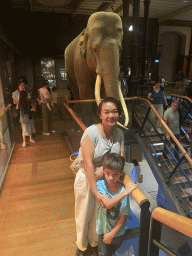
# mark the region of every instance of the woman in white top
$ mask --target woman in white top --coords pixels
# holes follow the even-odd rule
[[[22,81],[20,84],[19,82],[18,89],[12,93],[13,103],[14,104],[16,104],[16,109],[18,109],[19,100],[20,96],[20,92],[24,90],[25,90],[25,85]],[[27,97],[28,99],[32,97],[31,96],[29,92],[27,95],[28,95]]]
[[[96,232],[96,218],[97,202],[103,206],[102,196],[97,189],[96,180],[101,178],[103,174],[102,160],[104,155],[109,152],[113,153],[117,153],[123,156],[124,154],[124,138],[122,130],[116,126],[117,121],[121,111],[117,100],[113,98],[109,97],[101,102],[99,106],[99,115],[101,122],[98,124],[89,126],[85,131],[81,139],[79,154],[79,160],[82,167],[78,171],[76,175],[74,187],[75,197],[75,215],[77,239],[77,249],[76,256],[85,256],[88,244],[92,247],[92,256],[97,256],[97,250],[98,236]],[[130,188],[130,193],[137,187],[133,182],[128,185]]]
[[[53,116],[53,109],[51,103],[52,99],[53,100],[52,96],[47,89],[49,85],[50,84],[46,81],[42,83],[42,87],[38,90],[41,102],[42,109],[43,123],[43,134],[46,135],[50,135],[51,132],[55,132],[56,131],[52,130]]]

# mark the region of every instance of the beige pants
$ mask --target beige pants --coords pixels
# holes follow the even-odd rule
[[[149,116],[151,120],[157,128],[162,128],[162,124],[161,123],[154,112],[152,111],[154,110],[150,110],[150,116]],[[153,107],[157,110],[158,114],[162,117],[160,118],[163,118],[163,104],[153,104]]]
[[[85,251],[87,248],[89,242],[90,246],[94,247],[98,245],[98,236],[96,232],[96,218],[97,206],[97,202],[91,191],[89,183],[85,175],[84,170],[80,169],[77,173],[76,175],[74,187],[75,197],[75,216],[76,226],[77,242],[77,246],[80,250]]]

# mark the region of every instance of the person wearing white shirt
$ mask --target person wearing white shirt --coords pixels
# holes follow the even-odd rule
[[[25,85],[22,81],[18,86],[18,89],[12,93],[13,103],[14,104],[16,105],[16,109],[18,109],[19,100],[20,96],[20,92],[24,90],[25,90]],[[31,96],[29,92],[28,95],[28,99],[32,97]]]

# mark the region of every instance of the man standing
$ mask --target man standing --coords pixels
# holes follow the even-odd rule
[[[177,100],[173,100],[170,108],[165,111],[164,116],[164,120],[165,122],[168,126],[177,139],[179,141],[180,141],[180,137],[179,120],[179,114],[178,109],[179,101]],[[176,159],[178,160],[179,158],[179,148],[178,146],[171,137],[169,133],[166,131],[165,145],[168,144],[168,145],[171,143],[175,144],[175,148],[174,153]],[[168,151],[165,146],[164,149],[164,156],[167,157],[166,153],[168,153]]]

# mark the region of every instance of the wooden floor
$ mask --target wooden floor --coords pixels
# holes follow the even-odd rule
[[[17,142],[14,150],[6,178],[0,196],[0,255],[5,256],[71,256],[75,255],[76,247],[75,239],[76,240],[74,216],[74,195],[73,190],[74,176],[69,167],[70,162],[69,159],[70,154],[68,145],[59,132],[46,136],[42,135],[40,120],[34,124],[38,131],[35,136],[36,143],[31,145],[28,142],[26,148],[22,147],[21,133],[17,129],[18,135]]]

